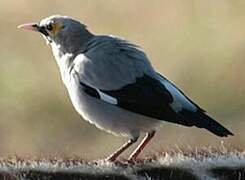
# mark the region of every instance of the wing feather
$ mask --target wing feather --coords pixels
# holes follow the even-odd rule
[[[143,51],[126,41],[118,38],[106,36],[96,36],[96,38],[92,40],[74,60],[74,70],[82,90],[88,95],[112,105],[136,113],[157,119],[171,122],[188,126],[192,126],[194,125],[200,128],[205,128],[219,136],[225,136],[233,134],[207,115],[206,115],[204,111],[193,102],[182,92],[170,82],[159,74],[155,72]]]
[[[95,88],[99,89],[108,90],[115,90],[119,89],[128,84],[134,83],[137,77],[141,77],[145,74],[153,74],[154,71],[144,52],[134,45],[124,40],[107,36],[96,36],[92,41],[88,43],[87,47],[75,58],[74,62],[75,66],[75,70],[79,75],[80,81],[84,82],[88,85]]]
[[[180,115],[171,107],[171,103],[173,103],[176,98],[158,78],[157,74],[152,67],[145,53],[138,47],[124,40],[118,38],[106,36],[97,36],[93,40],[89,42],[86,48],[83,48],[83,52],[76,57],[74,61],[74,69],[78,78],[83,91],[89,95],[106,102],[132,112],[137,113],[154,118],[190,126],[194,124],[189,121],[181,119]]]

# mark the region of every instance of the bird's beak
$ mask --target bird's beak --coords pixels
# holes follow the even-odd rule
[[[48,32],[46,31],[44,27],[38,25],[40,24],[37,23],[28,23],[20,25],[19,24],[18,28],[27,30],[36,32],[40,32],[41,33],[45,36],[49,43],[53,42],[52,41],[49,36]]]
[[[27,30],[39,32],[40,30],[40,29],[37,23],[28,23],[20,25],[19,24],[18,28]]]
[[[31,31],[38,32],[42,33],[45,37],[47,41],[47,45],[48,44],[52,42],[51,38],[50,38],[48,33],[45,29],[44,27],[39,26],[39,24],[37,23],[25,23],[27,24],[22,24],[18,26],[18,28]]]

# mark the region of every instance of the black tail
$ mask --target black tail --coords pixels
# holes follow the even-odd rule
[[[227,137],[229,135],[235,135],[219,123],[207,115],[203,112],[199,111],[200,112],[192,113],[184,113],[185,118],[189,118],[187,119],[192,120],[194,126],[196,126],[200,128],[204,128],[208,130],[218,136],[223,137]]]

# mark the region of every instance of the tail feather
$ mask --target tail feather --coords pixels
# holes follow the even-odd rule
[[[221,137],[226,137],[230,135],[235,135],[227,129],[226,128],[203,112],[199,112],[201,111],[194,113],[185,113],[185,118],[192,120],[194,126],[201,128],[204,128],[208,130],[214,134]]]

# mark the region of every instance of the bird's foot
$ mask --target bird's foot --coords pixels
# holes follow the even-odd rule
[[[110,162],[115,162],[117,157],[118,156],[116,156],[113,154],[104,159],[105,161]]]
[[[121,164],[128,165],[133,165],[137,163],[138,162],[134,159],[123,159],[119,161]]]

